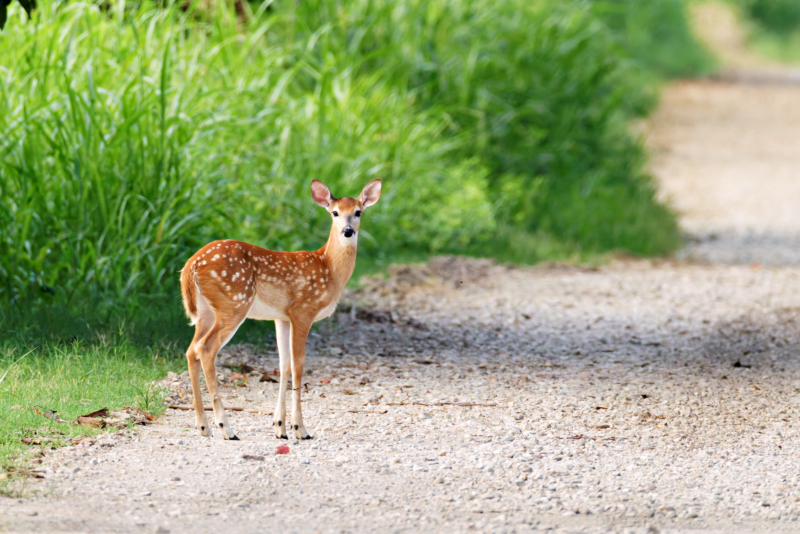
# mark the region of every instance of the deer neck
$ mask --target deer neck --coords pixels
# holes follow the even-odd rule
[[[351,238],[347,239],[332,227],[327,243],[321,250],[326,263],[331,274],[332,284],[337,300],[351,276],[355,266],[357,251],[357,234]]]

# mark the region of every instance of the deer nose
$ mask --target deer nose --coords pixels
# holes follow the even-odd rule
[[[354,229],[350,226],[348,226],[344,228],[343,233],[346,238],[348,238],[352,237],[355,233]]]

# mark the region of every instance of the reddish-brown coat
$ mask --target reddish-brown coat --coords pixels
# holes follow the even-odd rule
[[[285,407],[284,403],[290,358],[294,384],[300,384],[303,372],[306,338],[313,322],[331,314],[355,266],[357,235],[362,211],[377,202],[381,191],[381,180],[372,180],[357,199],[347,198],[335,199],[323,183],[313,180],[311,188],[313,200],[332,214],[333,222],[328,242],[318,251],[278,252],[235,240],[215,241],[205,246],[191,257],[182,270],[181,285],[185,309],[196,328],[194,339],[186,352],[193,389],[198,429],[205,435],[209,435],[199,388],[200,362],[214,406],[215,417],[226,439],[237,439],[228,424],[218,393],[214,360],[219,349],[227,343],[246,318],[275,321],[281,359],[281,384],[278,407],[275,414],[276,436],[286,437]],[[302,425],[299,390],[295,389],[292,421],[297,437],[310,438]]]

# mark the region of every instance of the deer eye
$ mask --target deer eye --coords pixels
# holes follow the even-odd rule
[[[334,217],[338,217],[338,213],[337,211],[333,211],[332,213]]]
[[[360,209],[359,211],[358,209],[355,213],[356,218],[357,217],[360,217],[361,213]]]

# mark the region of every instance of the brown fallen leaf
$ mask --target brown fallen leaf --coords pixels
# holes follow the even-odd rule
[[[43,473],[37,470],[30,470],[25,468],[15,467],[10,466],[5,468],[6,471],[1,478],[6,479],[14,477],[42,478],[44,478]]]
[[[83,416],[79,416],[74,424],[91,428],[97,428],[102,429],[107,427],[111,427],[121,429],[126,428],[131,424],[142,425],[147,424],[154,420],[154,415],[144,411],[137,407],[127,406],[120,411],[111,411],[106,408],[104,408]]]
[[[56,438],[37,437],[37,438],[26,437],[22,437],[21,442],[26,444],[33,445],[39,445],[56,441]]]
[[[81,416],[77,417],[77,424],[81,426],[92,428],[97,428],[101,429],[106,427],[108,425],[104,419],[100,418]]]
[[[104,417],[105,417],[109,415],[109,410],[106,408],[102,408],[100,409],[85,415],[79,417],[93,418]]]
[[[243,459],[257,461],[264,461],[266,457],[257,455],[244,454],[242,457]]]
[[[387,410],[347,410],[348,413],[370,413],[381,414],[385,414],[389,411]]]
[[[261,377],[259,381],[260,382],[267,382],[276,383],[279,381],[277,380],[271,376],[269,372],[264,372]]]

